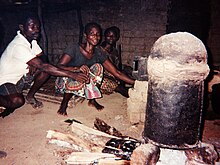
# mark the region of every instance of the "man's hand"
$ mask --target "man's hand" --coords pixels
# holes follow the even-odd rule
[[[29,65],[28,65],[27,69],[29,69],[28,75],[29,73],[32,77],[34,75],[37,70],[37,68],[33,66]]]

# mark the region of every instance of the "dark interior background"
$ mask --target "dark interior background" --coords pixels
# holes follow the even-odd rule
[[[0,52],[2,52],[15,35],[18,28],[18,20],[22,12],[29,11],[33,11],[38,12],[42,19],[45,37],[43,34],[40,43],[45,52],[48,56],[51,63],[56,65],[61,55],[64,48],[71,42],[77,42],[81,39],[83,26],[87,23],[92,21],[100,24],[104,31],[106,28],[114,25],[120,28],[121,36],[118,45],[121,44],[122,63],[132,66],[134,56],[148,57],[151,48],[156,40],[164,34],[173,32],[182,31],[190,32],[202,40],[207,48],[210,66],[220,66],[220,7],[220,0],[0,0]]]

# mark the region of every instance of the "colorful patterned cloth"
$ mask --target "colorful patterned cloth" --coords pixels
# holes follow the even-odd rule
[[[119,83],[117,79],[116,81],[116,78],[110,73],[106,71],[104,72],[104,76],[102,84],[100,90],[102,94],[112,94],[117,87]]]
[[[100,86],[103,76],[103,68],[101,64],[96,63],[89,68],[90,72],[88,74],[90,78],[90,82],[89,84],[81,83],[77,81],[67,77],[58,77],[55,82],[55,88],[56,92],[61,93],[72,93],[75,95],[87,98],[88,99],[93,99],[102,97],[101,93],[96,85],[99,84]]]

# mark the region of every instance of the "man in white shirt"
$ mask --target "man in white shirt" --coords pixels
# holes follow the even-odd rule
[[[0,112],[0,117],[4,117],[8,115],[18,108],[24,105],[25,101],[30,104],[35,108],[39,108],[43,106],[42,102],[38,101],[34,96],[35,94],[46,81],[49,77],[49,75],[60,76],[66,76],[74,79],[81,82],[85,82],[88,81],[88,77],[82,73],[73,73],[73,72],[60,69],[48,63],[43,63],[39,56],[43,55],[42,51],[36,40],[38,39],[40,32],[40,23],[38,17],[34,15],[28,15],[24,20],[19,26],[20,31],[18,31],[15,37],[9,44],[3,53],[0,59],[0,107],[4,107],[5,110],[1,113]],[[31,83],[33,80],[34,82],[25,99],[22,93],[24,86]]]

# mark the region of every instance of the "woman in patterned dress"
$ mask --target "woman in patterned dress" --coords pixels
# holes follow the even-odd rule
[[[121,72],[117,70],[115,66],[111,62],[105,54],[101,50],[97,48],[101,38],[101,26],[95,22],[91,22],[86,25],[84,31],[85,43],[79,44],[70,44],[64,52],[59,62],[58,66],[63,69],[69,70],[75,72],[82,72],[90,76],[90,81],[86,83],[81,83],[69,78],[63,77],[57,78],[56,83],[56,89],[64,94],[62,102],[57,114],[67,115],[66,108],[68,107],[68,103],[74,94],[79,96],[84,97],[89,100],[88,103],[89,106],[93,106],[100,111],[105,107],[97,103],[96,99],[102,97],[101,93],[99,90],[102,81],[103,75],[103,70],[106,69],[115,76],[130,84],[134,84],[134,80],[131,79]]]

